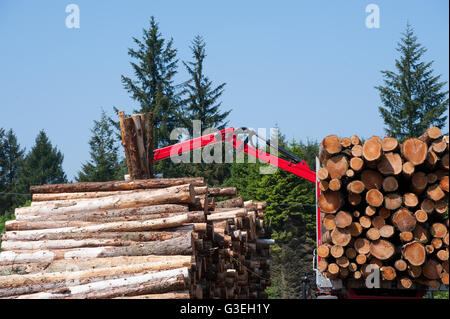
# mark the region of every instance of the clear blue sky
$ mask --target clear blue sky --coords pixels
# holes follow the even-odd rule
[[[207,43],[206,73],[216,83],[227,82],[226,91],[222,98],[224,109],[233,109],[229,119],[232,126],[271,128],[276,124],[288,138],[318,140],[331,133],[347,136],[355,134],[365,137],[384,134],[382,121],[377,111],[380,101],[374,86],[381,83],[380,70],[393,68],[396,44],[408,21],[413,25],[420,42],[428,49],[424,60],[434,60],[434,70],[447,82],[449,78],[449,0],[402,0],[364,1],[360,0],[298,1],[162,1],[50,0],[44,1],[0,0],[0,127],[13,128],[22,146],[30,149],[39,130],[44,128],[52,141],[65,155],[64,166],[69,178],[73,178],[83,162],[89,159],[88,143],[94,119],[98,119],[102,107],[111,115],[113,105],[129,112],[136,106],[122,86],[119,75],[132,75],[127,49],[133,46],[132,36],[140,38],[152,15],[156,17],[164,37],[173,37],[180,61],[190,59],[189,43],[196,34],[202,35]],[[365,27],[366,5],[376,3],[380,9],[380,29],[369,29]],[[72,2],[80,7],[80,29],[67,29],[65,8]],[[186,74],[181,67],[176,81],[186,80]]]

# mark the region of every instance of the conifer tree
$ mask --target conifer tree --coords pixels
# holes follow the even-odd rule
[[[12,129],[9,129],[6,133],[4,129],[0,128],[0,216],[6,211],[14,207],[16,202],[20,202],[27,197],[16,193],[18,174],[19,169],[23,159],[24,149],[21,148],[17,140],[17,138]]]
[[[66,175],[62,167],[63,159],[63,154],[55,147],[53,147],[44,130],[41,130],[35,140],[35,143],[30,152],[26,156],[19,170],[18,185],[18,190],[22,193],[28,193],[31,185],[66,183],[67,179]]]
[[[171,143],[169,137],[172,130],[180,124],[180,101],[179,94],[173,79],[177,72],[177,65],[178,61],[176,58],[177,50],[173,48],[173,39],[167,40],[163,38],[159,30],[159,26],[154,17],[151,17],[149,30],[144,29],[142,40],[132,37],[137,47],[136,49],[130,48],[127,53],[133,60],[131,64],[135,77],[134,79],[124,76],[121,77],[124,88],[129,92],[132,99],[139,103],[140,107],[133,112],[138,113],[143,113],[152,112],[155,129],[155,147],[165,146]]]
[[[440,82],[440,75],[435,76],[431,68],[433,61],[429,62],[422,61],[423,55],[427,49],[417,42],[417,38],[414,34],[412,27],[408,24],[405,32],[398,45],[397,50],[402,55],[395,62],[396,71],[381,71],[384,81],[384,86],[377,86],[383,106],[378,108],[385,124],[385,129],[388,134],[401,140],[403,140],[409,137],[420,136],[428,127],[433,125],[442,128],[445,124],[447,120],[446,112],[448,108],[448,91],[442,90],[447,82]]]
[[[118,157],[118,151],[119,147],[113,135],[113,131],[108,121],[106,113],[102,110],[100,121],[94,121],[94,126],[91,132],[93,134],[89,142],[90,148],[90,161],[82,165],[82,169],[78,174],[77,181],[82,182],[90,181],[95,182],[110,181],[112,180],[123,179],[123,172],[122,172]]]

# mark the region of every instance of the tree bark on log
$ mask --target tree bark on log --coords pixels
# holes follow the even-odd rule
[[[163,188],[188,184],[192,184],[194,186],[204,186],[204,177],[187,177],[185,178],[159,178],[139,180],[129,181],[92,182],[83,182],[67,184],[49,184],[30,187],[30,194],[43,193],[69,193],[90,192],[113,191],[117,191],[141,189]]]
[[[88,211],[137,207],[165,204],[190,204],[194,203],[195,197],[194,189],[192,184],[188,184],[153,190],[148,190],[131,194],[110,196],[99,199],[81,199],[74,201],[62,201],[61,205],[55,202],[51,205],[43,205],[17,208],[15,212],[16,216],[25,215],[40,215],[58,213],[66,213]]]

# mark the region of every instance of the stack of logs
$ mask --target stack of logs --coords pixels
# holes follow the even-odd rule
[[[362,143],[358,137],[343,138],[333,135],[325,137],[321,143],[319,157],[321,165],[318,171],[319,185],[321,192],[318,202],[322,214],[323,226],[322,241],[316,250],[319,257],[318,268],[329,279],[342,279],[347,287],[364,288],[364,278],[370,274],[373,267],[379,268],[382,278],[382,288],[419,289],[425,287],[438,288],[441,284],[449,285],[449,239],[448,202],[449,180],[449,136],[442,136],[439,128],[431,127],[420,137],[407,139],[401,144],[395,138],[374,136]]]
[[[30,207],[17,208],[15,212],[16,220],[7,222],[0,254],[0,298],[213,298],[238,298],[265,297],[263,290],[269,282],[267,241],[257,239],[265,236],[263,221],[264,203],[247,203],[245,208],[241,197],[216,202],[216,197],[237,196],[237,188],[210,188],[205,186],[203,178],[162,179],[81,183],[35,186],[30,188],[33,200]]]

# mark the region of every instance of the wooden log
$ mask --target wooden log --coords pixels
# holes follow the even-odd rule
[[[371,255],[382,261],[390,259],[394,254],[395,252],[395,247],[392,243],[388,241],[383,239],[380,239],[375,241],[371,242],[370,247],[370,251]]]
[[[357,254],[356,250],[354,248],[350,247],[348,247],[345,251],[345,255],[348,259],[352,260],[356,258]]]
[[[127,146],[127,139],[124,120],[125,122],[125,116],[123,111],[119,111],[118,113],[120,129],[121,133],[122,143],[123,148],[124,146],[125,155],[128,171],[128,172],[131,176],[131,170],[130,172],[131,164],[131,159],[129,151],[129,149]],[[34,193],[30,186],[30,193],[32,194]]]
[[[350,263],[347,257],[343,256],[336,258],[336,263],[340,268],[341,272],[343,269],[341,268],[347,268],[350,264]],[[344,277],[346,277],[345,274]]]
[[[366,263],[367,259],[367,257],[365,255],[361,254],[360,254],[356,256],[356,260],[357,264],[362,265],[364,265]]]
[[[364,165],[364,161],[359,157],[352,157],[350,160],[350,167],[354,172],[358,172],[361,171]]]
[[[381,174],[379,172],[372,170],[367,169],[362,171],[361,176],[361,180],[364,184],[366,189],[368,190],[373,189],[381,189],[382,187],[383,178]]]
[[[66,232],[60,233],[56,232],[52,233],[42,234],[38,237],[32,239],[34,244],[40,241],[52,241],[71,240],[80,241],[87,240],[84,246],[96,246],[104,244],[105,246],[114,245],[125,245],[129,243],[138,242],[165,240],[173,238],[182,235],[182,232],[166,231],[149,231],[145,232],[90,232],[86,233],[82,232]],[[6,241],[25,241],[30,240],[30,232],[10,232],[10,231],[3,234],[2,239],[6,245]],[[71,242],[67,242],[67,244],[71,244]],[[98,241],[92,241],[94,240],[100,240]]]
[[[441,158],[441,160],[440,164],[442,168],[448,171],[449,169],[449,153],[445,153]]]
[[[341,195],[339,192],[326,191],[326,192],[321,193],[318,200],[318,205],[322,213],[333,213],[337,212],[340,208],[342,206],[343,202]]]
[[[363,155],[364,159],[370,162],[378,160],[381,157],[382,153],[382,148],[381,144],[378,140],[374,139],[368,139],[363,145]]]
[[[149,169],[149,174],[152,179],[154,176],[153,161],[154,163],[154,138],[155,140],[154,131],[154,126],[153,113],[149,112],[145,114],[145,118],[146,140],[147,161],[147,166]]]
[[[354,145],[351,150],[351,153],[353,157],[362,157],[363,153],[363,149],[362,145]]]
[[[396,271],[394,267],[388,266],[384,266],[380,268],[380,269],[382,273],[382,279],[390,281],[395,279],[396,277]]]
[[[386,153],[382,156],[380,161],[377,166],[379,172],[383,174],[384,175],[397,175],[401,173],[402,172],[403,164],[402,160],[399,154],[398,153],[388,152],[390,153]]]
[[[431,242],[432,246],[436,249],[440,249],[442,247],[443,241],[439,238],[433,238]]]
[[[437,127],[433,126],[429,128],[428,128],[425,133],[424,133],[419,137],[417,138],[427,144],[429,144],[434,140],[440,137],[441,135],[441,130]]]
[[[435,183],[439,180],[438,179],[437,175],[433,173],[430,173],[426,175],[428,184],[430,184],[430,185]]]
[[[343,211],[341,211],[337,213],[335,217],[335,225],[340,228],[346,228],[346,227],[351,225],[353,219],[351,214],[347,212]]]
[[[409,210],[405,208],[401,208],[393,215],[392,220],[393,223],[396,227],[398,229],[402,232],[409,232],[413,231],[415,227],[417,222],[415,217],[413,216]]]
[[[370,248],[371,242],[365,238],[357,238],[359,239],[355,240],[354,245],[355,250],[361,255],[365,255],[369,253],[370,252]]]
[[[329,174],[331,179],[339,179],[343,176],[344,176],[349,167],[348,164],[347,158],[343,155],[337,155],[332,157],[328,160],[326,164],[326,168]]]
[[[370,228],[372,224],[371,222],[371,218],[367,216],[362,216],[359,218],[359,222],[362,227],[368,229],[366,228]]]
[[[245,208],[238,208],[240,209],[235,209],[231,211],[223,212],[215,212],[212,214],[207,216],[207,220],[214,221],[222,220],[232,218],[246,216],[247,214],[247,209]]]
[[[41,193],[67,193],[90,192],[115,191],[142,189],[163,188],[188,184],[192,184],[194,186],[204,186],[204,177],[196,177],[194,178],[188,177],[186,178],[161,178],[127,181],[94,182],[85,182],[66,184],[51,184],[35,186],[30,187],[30,194]]]
[[[91,198],[98,198],[115,195],[122,195],[142,191],[140,188],[136,190],[114,191],[89,192],[67,193],[37,193],[32,195],[33,205],[46,204],[44,203],[40,203],[45,201],[66,200],[84,199]]]
[[[398,183],[397,179],[393,176],[387,176],[387,177],[383,179],[382,186],[383,190],[386,192],[393,192],[397,190],[398,188]]]
[[[342,246],[338,245],[333,245],[330,250],[330,254],[335,258],[339,258],[339,257],[343,256],[344,252],[344,250]]]
[[[401,241],[404,242],[410,242],[414,237],[413,238],[413,233],[408,231],[404,232],[401,232],[399,235]]]
[[[414,215],[416,219],[419,223],[425,223],[428,219],[428,215],[425,211],[421,210],[417,210],[414,214]]]
[[[351,235],[348,230],[339,228],[335,228],[331,233],[331,238],[334,245],[339,245],[344,247],[348,245],[349,244],[351,239]]]
[[[410,278],[403,276],[405,277],[400,278],[399,281],[399,285],[401,288],[408,289],[412,289],[414,286],[412,280]]]
[[[376,211],[376,207],[370,206],[371,205],[367,206],[365,210],[365,214],[368,216],[372,216],[376,214],[377,210]]]
[[[6,268],[21,267],[28,266],[22,273],[50,273],[72,271],[76,271],[91,270],[107,268],[126,266],[128,265],[147,264],[151,263],[155,265],[155,270],[159,270],[164,269],[164,263],[174,264],[179,263],[188,264],[191,260],[191,256],[181,255],[168,256],[150,255],[148,256],[123,256],[113,257],[91,258],[64,260],[66,259],[56,260],[51,262],[20,264],[14,264],[11,266],[1,266]],[[10,272],[9,274],[14,274]]]
[[[136,141],[138,152],[139,158],[138,158],[140,166],[142,169],[141,175],[145,178],[150,178],[150,175],[148,165],[147,155],[145,141],[145,125],[142,121],[144,114],[134,114],[130,116],[134,125],[136,136]]]
[[[107,268],[78,271],[71,271],[48,273],[41,273],[25,275],[0,276],[0,296],[5,297],[15,295],[29,294],[47,290],[73,286],[84,284],[92,283],[104,280],[119,278],[126,278],[127,276],[151,271],[164,271],[186,267],[191,263],[184,260],[180,261],[173,260],[169,262],[161,262],[140,264],[120,266],[111,268]]]
[[[352,193],[356,194],[360,194],[365,190],[365,186],[363,182],[356,180],[351,182],[347,185],[347,190]]]
[[[385,137],[384,139],[383,137],[381,144],[383,152],[390,152],[395,151],[398,147],[399,146],[398,141],[396,138],[392,137]]]
[[[341,146],[344,148],[348,148],[353,145],[352,144],[350,139],[346,137],[344,137],[340,139]]]
[[[442,264],[433,259],[429,259],[424,265],[423,268],[423,273],[426,278],[431,279],[440,279],[440,276],[443,270]]]
[[[347,229],[351,235],[353,237],[357,237],[361,235],[363,230],[362,226],[357,222],[352,222],[350,226],[347,227]]]
[[[352,145],[360,145],[361,143],[361,141],[359,137],[355,135],[352,135],[350,138]]]
[[[388,208],[382,207],[379,210],[379,216],[385,219],[389,218],[390,216],[390,210],[386,209]]]
[[[383,203],[384,196],[383,195],[379,190],[375,189],[370,189],[366,194],[366,202],[370,205],[376,207],[380,207]]]
[[[410,162],[404,162],[402,166],[402,173],[404,177],[410,178],[415,171],[415,165]]]
[[[417,206],[419,202],[417,195],[413,193],[405,193],[403,196],[403,203],[404,203],[406,207],[413,208]]]
[[[131,296],[122,296],[114,298],[115,299],[188,299],[190,298],[189,291],[185,290],[183,291],[164,293],[158,294],[160,293]]]
[[[188,205],[164,204],[162,205],[157,205],[116,209],[109,209],[89,211],[73,212],[61,212],[57,211],[51,214],[33,215],[28,214],[15,216],[17,221],[31,221],[35,222],[40,221],[72,221],[95,222],[103,222],[123,221],[136,220],[151,219],[169,217],[188,212]]]
[[[435,167],[439,160],[439,159],[435,152],[431,150],[430,150],[427,155],[426,159],[425,160],[425,165],[429,168],[431,169]]]
[[[425,160],[428,152],[428,148],[426,143],[416,138],[409,138],[403,142],[401,149],[402,155],[405,159],[411,163],[416,166],[422,164]]]
[[[318,171],[317,176],[321,181],[325,181],[329,179],[329,174],[327,169],[323,167],[320,167]]]
[[[421,203],[421,207],[420,205],[421,210],[422,210],[429,214],[433,212],[435,208],[435,202],[429,199],[424,199]]]
[[[322,140],[322,143],[323,147],[327,153],[331,155],[337,154],[342,151],[342,146],[339,137],[335,135],[329,135]]]
[[[394,265],[395,269],[397,269],[399,271],[405,271],[407,268],[407,263],[402,259],[398,259],[400,260],[395,261]]]
[[[415,172],[412,176],[411,181],[411,187],[414,193],[419,194],[423,192],[426,188],[428,183],[428,180],[425,173],[420,171],[419,172]]]
[[[209,188],[209,195],[212,196],[218,197],[232,196],[237,196],[237,188],[235,187],[227,187],[223,188],[217,187],[212,187],[214,188]]]
[[[428,187],[426,193],[429,198],[436,202],[437,201],[438,201],[445,197],[445,194],[438,184],[435,184]]]
[[[402,254],[403,256],[411,265],[416,266],[422,266],[426,259],[426,251],[424,246],[420,243],[415,241],[415,242],[410,243],[405,245],[402,249]]]
[[[329,189],[332,191],[336,191],[340,190],[341,186],[341,182],[340,179],[331,179],[329,182]]]
[[[339,273],[339,266],[335,263],[330,263],[327,270],[330,274],[335,275]]]
[[[30,215],[37,215],[52,214],[56,212],[64,213],[88,211],[137,207],[164,204],[173,204],[194,203],[195,194],[192,184],[188,184],[153,190],[149,190],[125,195],[118,195],[110,196],[99,199],[81,199],[64,204],[62,208],[56,203],[46,206],[43,205],[17,208],[15,212],[16,216],[29,214]]]
[[[185,289],[186,285],[185,281],[188,275],[187,267],[182,268],[145,274],[140,274],[130,277],[108,280],[82,285],[67,287],[63,291],[59,290],[19,296],[18,299],[69,299],[106,298],[112,298],[125,295],[133,295],[145,293],[160,293]]]
[[[336,228],[335,217],[334,215],[328,214],[323,218],[323,226],[328,230],[332,230]]]
[[[391,238],[394,235],[395,231],[393,226],[389,225],[383,225],[379,230],[380,236],[387,239]]]
[[[439,250],[436,254],[437,258],[441,261],[447,261],[449,258],[449,252],[446,250],[443,249]]]
[[[144,168],[140,159],[137,134],[138,135],[133,119],[131,118],[124,118],[123,123],[124,121],[124,127],[126,147],[130,156],[130,162],[131,166],[129,168],[129,175],[132,180],[137,179],[142,179],[146,178]]]
[[[329,186],[329,185],[328,181],[320,181],[319,184],[319,188],[321,192],[324,192],[328,190]]]
[[[318,256],[322,258],[327,258],[330,254],[330,249],[328,245],[319,245],[316,250]]]
[[[440,223],[433,223],[431,226],[430,231],[431,235],[436,238],[444,238],[448,231],[447,227],[444,224]]]
[[[387,194],[384,199],[384,207],[389,210],[395,210],[401,207],[403,203],[403,198],[397,193],[389,193],[391,194]]]
[[[449,191],[449,176],[447,175],[448,176],[444,176],[441,180],[439,184],[439,187],[443,190],[448,193]]]
[[[413,231],[413,237],[418,241],[424,243],[429,241],[429,234],[428,229],[418,224]]]
[[[19,231],[15,232],[14,236],[22,238],[22,240],[38,240],[44,236],[51,236],[51,234],[76,233],[85,233],[108,232],[124,232],[143,231],[158,230],[166,228],[171,228],[180,226],[186,223],[193,222],[191,215],[187,214],[177,216],[168,218],[139,221],[119,222],[107,223],[81,227],[68,227],[51,229],[29,230]],[[13,236],[12,234],[8,236]]]
[[[328,262],[325,260],[323,259],[319,261],[317,265],[317,269],[321,272],[322,272],[322,273],[326,271],[328,267]]]
[[[374,216],[376,217],[372,218],[372,224],[376,229],[380,230],[385,224],[386,223],[384,218],[380,216]]]
[[[380,237],[380,233],[378,229],[376,228],[370,228],[366,233],[366,237],[371,240],[374,241],[379,239]]]

